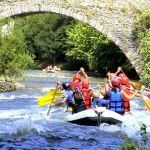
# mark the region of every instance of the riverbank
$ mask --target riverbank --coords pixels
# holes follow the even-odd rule
[[[0,81],[0,92],[6,92],[15,91],[17,89],[23,88],[26,86],[18,82],[10,82]]]

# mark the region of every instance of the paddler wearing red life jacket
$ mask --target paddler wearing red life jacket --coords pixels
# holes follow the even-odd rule
[[[121,81],[121,89],[126,92],[126,93],[130,95],[131,93],[130,89],[128,89],[132,87],[131,86],[129,79],[122,70],[121,66],[120,68],[119,66],[116,73],[117,76],[118,74],[118,77],[122,78],[120,79]],[[130,111],[130,104],[129,99],[128,99],[124,97],[123,96],[124,102],[125,113],[131,112]]]
[[[109,80],[108,82],[110,83],[108,84],[112,86],[108,88],[108,85],[107,88],[104,92],[103,90],[104,93],[102,94],[108,94],[109,96],[109,101],[110,99],[109,105],[109,109],[116,112],[120,114],[124,114],[125,113],[124,100],[123,98],[129,99],[130,100],[134,98],[138,92],[139,91],[136,91],[132,94],[134,95],[130,95],[123,90],[121,89],[120,84],[121,86],[121,81],[116,77],[117,78],[113,78],[113,80]]]
[[[81,75],[79,75],[82,74],[85,79],[88,80],[88,77],[86,73],[85,72],[84,68],[82,66],[80,69],[80,74],[79,73],[76,73],[73,77],[73,79],[71,83],[70,84],[71,89],[74,90],[75,88],[79,88],[77,89],[80,90],[82,86],[82,79]]]
[[[121,87],[120,85],[121,90],[125,91],[129,96],[131,93],[130,89],[129,89],[131,86],[129,79],[122,70],[122,68],[120,67],[118,67],[116,73],[112,73],[111,72],[110,77],[111,75],[110,80],[113,80],[114,78],[118,78],[119,81],[120,79],[120,83]],[[123,95],[124,105],[125,113],[128,113],[130,110],[130,103],[128,98],[125,98]]]
[[[82,73],[82,75],[83,75],[85,79],[81,81],[81,80],[76,81],[78,82],[74,82],[75,81],[77,80],[73,80],[73,81],[72,85],[71,83],[72,88],[74,86],[74,90],[73,88],[74,93],[74,97],[76,104],[77,104],[75,109],[75,113],[78,112],[88,109],[92,108],[91,107],[91,100],[92,96],[94,98],[98,98],[100,94],[100,90],[99,93],[97,95],[93,93],[94,92],[90,89],[89,88],[89,81],[88,76],[85,72],[84,68],[80,68],[80,73]],[[80,83],[81,87],[80,88],[77,86],[75,86],[76,84],[74,83]],[[82,95],[82,100],[80,95],[80,94]],[[75,75],[74,77],[76,77]]]
[[[91,102],[92,98],[98,98],[100,94],[100,89],[99,92],[97,95],[93,93],[93,90],[89,88],[89,80],[85,79],[82,83],[82,87],[80,91],[81,91],[83,98],[83,102],[85,106],[86,109],[90,109],[91,107]]]

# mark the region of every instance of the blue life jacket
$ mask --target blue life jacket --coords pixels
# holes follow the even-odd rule
[[[109,104],[109,109],[118,113],[124,113],[124,102],[122,96],[121,90],[119,89],[118,88],[116,94],[113,90],[112,92],[112,89],[110,89],[109,94],[110,103]]]
[[[73,93],[71,90],[68,90],[64,91],[64,92],[61,97],[64,98],[68,99],[67,100],[66,102],[67,104],[70,103],[74,102],[74,98]]]

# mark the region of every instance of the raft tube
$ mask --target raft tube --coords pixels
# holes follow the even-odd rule
[[[122,123],[123,121],[123,116],[117,113],[107,109],[104,107],[98,107],[95,109],[90,109],[82,111],[78,113],[72,114],[72,113],[67,111],[65,112],[64,112],[63,116],[63,120],[67,121],[68,122],[80,125],[94,126],[98,126],[102,123],[113,124]]]

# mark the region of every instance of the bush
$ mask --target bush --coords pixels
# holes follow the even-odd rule
[[[143,69],[141,75],[141,81],[146,85],[150,87],[150,10],[149,10],[145,12],[144,12],[138,16],[135,32],[139,42],[139,50],[142,56],[143,64]]]

